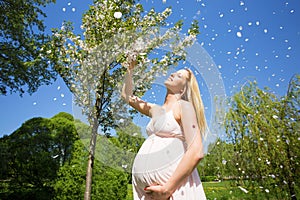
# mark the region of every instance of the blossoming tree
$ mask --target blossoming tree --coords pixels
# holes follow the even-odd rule
[[[59,73],[74,96],[74,103],[82,108],[82,112],[87,118],[91,128],[91,138],[90,142],[86,181],[85,199],[90,199],[92,170],[97,136],[99,129],[105,134],[109,135],[109,129],[128,123],[128,118],[130,114],[128,108],[121,99],[119,93],[126,67],[133,60],[137,60],[137,66],[135,70],[134,78],[136,85],[134,92],[137,96],[141,96],[154,80],[157,74],[165,74],[169,67],[176,64],[180,61],[185,59],[186,55],[185,48],[194,42],[197,34],[199,34],[197,21],[192,22],[187,34],[181,38],[179,34],[182,28],[183,22],[179,21],[171,27],[167,25],[167,19],[171,13],[171,9],[167,8],[161,12],[157,12],[153,9],[145,13],[142,5],[133,1],[104,1],[96,0],[87,12],[83,15],[83,23],[81,27],[83,31],[83,35],[81,36],[74,33],[71,23],[64,23],[60,30],[54,30],[53,35],[53,43],[47,46],[49,55],[51,59],[56,61],[56,69]],[[163,47],[170,50],[159,51]]]
[[[264,193],[268,198],[285,199],[297,199],[298,196],[300,175],[299,166],[300,161],[299,157],[300,141],[299,121],[300,95],[300,76],[296,75],[290,81],[286,96],[279,97],[274,94],[267,88],[263,90],[259,89],[256,82],[251,82],[243,86],[242,90],[234,95],[230,101],[230,106],[225,119],[225,127],[228,138],[228,143],[233,146],[233,152],[231,152],[231,157],[227,166],[231,166],[230,172],[232,177],[236,177],[236,185],[248,188],[242,190],[247,193],[247,190],[251,193],[258,196]]]

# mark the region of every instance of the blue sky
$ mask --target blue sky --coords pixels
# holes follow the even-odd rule
[[[170,25],[182,18],[188,26],[194,18],[199,21],[201,34],[197,37],[197,41],[207,52],[212,58],[224,84],[227,97],[238,91],[247,80],[256,80],[260,87],[268,87],[276,94],[280,96],[285,95],[290,78],[296,73],[300,74],[300,0],[266,0],[262,1],[256,0],[239,1],[235,0],[180,0],[176,1],[142,0],[145,10],[152,8],[161,11],[168,6],[172,6],[173,13],[168,20]],[[15,94],[0,97],[1,118],[0,123],[0,135],[8,135],[18,128],[24,122],[33,117],[51,117],[61,111],[72,113],[72,97],[62,80],[58,79],[55,83],[49,86],[43,86],[31,96],[26,94],[22,98]],[[75,31],[80,32],[81,16],[93,1],[87,0],[57,0],[57,4],[52,4],[45,8],[47,16],[45,22],[49,32],[52,27],[60,27],[64,20],[74,21]],[[147,99],[160,99],[164,98],[150,91]],[[199,78],[200,82],[204,81],[203,91],[205,87],[205,75]],[[204,97],[204,104],[209,98]]]

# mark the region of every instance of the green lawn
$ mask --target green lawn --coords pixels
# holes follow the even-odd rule
[[[240,188],[231,186],[230,181],[224,181],[222,182],[203,182],[203,186],[208,200],[243,200],[264,199],[276,199],[269,196],[265,196],[265,194],[261,192],[260,196],[255,196],[249,193],[247,193],[243,192]],[[125,200],[133,200],[132,191],[132,187],[129,183],[128,188],[128,192],[127,199]]]
[[[233,193],[238,194],[242,193],[239,190],[239,188],[237,188],[237,191],[231,190],[228,189],[229,185],[229,182],[203,182],[203,186],[207,197],[209,199],[229,199],[230,195],[231,197]],[[130,183],[128,186],[128,190],[127,199],[125,200],[133,200],[132,191],[132,186]]]
[[[230,186],[230,181],[224,181],[222,182],[203,182],[203,186],[208,200],[221,199],[219,200],[225,199],[223,200],[234,199],[252,199],[254,198],[250,195],[245,193],[239,189],[240,188]]]

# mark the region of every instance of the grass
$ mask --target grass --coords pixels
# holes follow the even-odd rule
[[[259,194],[259,196],[248,193],[243,192],[240,188],[231,185],[231,181],[224,181],[220,182],[203,182],[203,186],[206,196],[208,200],[242,200],[263,199],[278,199],[274,197],[272,198],[271,196],[264,193]],[[128,184],[128,192],[126,200],[133,200],[132,189],[132,185]]]
[[[229,194],[230,196],[230,192],[228,189],[229,183],[223,182],[203,182],[203,186],[207,197],[209,199],[228,199]],[[132,184],[128,184],[127,191],[128,191],[126,200],[133,200],[132,188]]]
[[[128,184],[127,191],[127,196],[126,200],[133,200],[132,186],[131,184]]]
[[[208,200],[211,199],[213,200],[218,199],[229,199],[229,196],[232,196],[233,193],[236,194],[242,193],[238,191],[240,189],[238,188],[237,187],[237,191],[233,192],[233,191],[228,189],[229,185],[230,185],[229,182],[203,182],[203,186]],[[127,192],[128,191],[126,200],[133,200],[132,187],[132,186],[130,183],[127,188]]]
[[[203,187],[206,194],[208,200],[215,200],[239,199],[256,199],[251,195],[247,194],[242,191],[237,187],[233,187],[230,185],[230,181],[224,181],[222,182],[203,182]]]

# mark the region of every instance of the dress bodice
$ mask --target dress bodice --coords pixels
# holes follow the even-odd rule
[[[156,114],[153,116],[152,117],[146,128],[147,134],[149,135],[156,134],[157,136],[164,137],[173,137],[178,138],[182,140],[184,140],[184,137],[183,132],[181,127],[178,123],[174,117],[173,111],[171,110],[166,112],[163,108],[163,111],[158,114]]]

